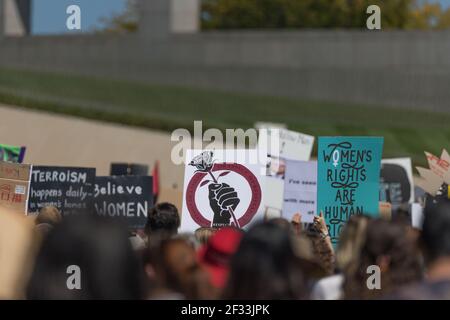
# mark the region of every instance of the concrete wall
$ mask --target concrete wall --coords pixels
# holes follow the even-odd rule
[[[0,66],[16,67],[128,78],[152,83],[173,84],[303,98],[308,99],[403,107],[409,109],[437,110],[450,112],[450,32],[408,31],[373,32],[365,31],[280,31],[208,32],[193,34],[176,34],[170,28],[160,29],[169,24],[167,6],[158,7],[162,2],[158,0],[152,6],[143,1],[142,15],[157,14],[162,20],[155,22],[148,18],[141,19],[140,31],[136,35],[124,36],[97,36],[89,35],[11,38],[4,38],[0,45]]]

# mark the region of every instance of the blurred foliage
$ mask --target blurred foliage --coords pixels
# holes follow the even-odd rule
[[[371,5],[377,5],[381,8],[382,29],[441,29],[450,27],[450,8],[445,9],[438,3],[425,0],[201,0],[202,5],[201,14],[202,29],[208,30],[213,29],[256,29],[267,28],[271,29],[288,28],[365,28],[368,15],[365,10]],[[123,34],[136,31],[138,26],[138,18],[137,0],[127,0],[126,8],[124,12],[105,18],[100,19],[104,27],[98,32]]]
[[[125,9],[122,13],[115,14],[110,17],[104,17],[100,19],[100,23],[104,26],[101,30],[97,30],[98,32],[103,33],[123,34],[130,33],[137,31],[139,18],[136,0],[127,0]]]
[[[416,5],[411,11],[411,17],[410,21],[409,28],[418,29],[442,29],[450,27],[450,8],[444,10],[439,3],[432,3],[426,2],[420,6]]]
[[[365,28],[368,15],[365,11],[369,5],[378,5],[381,9],[382,27],[389,29],[426,29],[445,28],[450,25],[450,9],[444,10],[439,4],[418,0],[278,0],[202,0],[202,29],[245,29],[274,28]]]

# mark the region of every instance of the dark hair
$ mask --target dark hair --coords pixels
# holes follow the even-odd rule
[[[344,297],[347,299],[371,299],[378,298],[384,295],[389,294],[403,286],[420,280],[422,276],[422,266],[419,252],[416,241],[408,232],[408,228],[402,225],[381,219],[376,219],[368,221],[364,243],[361,248],[359,259],[354,265],[348,267],[344,275]],[[374,265],[379,265],[381,258],[385,258],[387,265],[387,270],[381,270],[381,286],[380,290],[370,290],[367,286],[368,277],[372,275],[368,271],[368,267]]]
[[[155,206],[149,210],[148,215],[147,221],[145,227],[145,232],[148,237],[153,233],[163,233],[169,235],[176,234],[180,225],[180,217],[177,208],[173,204],[167,203],[160,203]]]
[[[425,216],[423,226],[422,234],[421,238],[427,260],[431,262],[441,257],[450,257],[450,203],[446,202],[442,202],[434,206],[431,207],[425,211]]]
[[[150,285],[148,294],[150,298],[160,299],[161,290],[173,294],[181,294],[184,298],[191,299],[211,299],[212,295],[207,275],[198,263],[195,249],[186,239],[179,238],[161,239],[155,239],[149,247],[144,251],[144,264],[146,268],[150,266],[153,272],[150,279],[148,279]]]
[[[268,221],[254,226],[244,235],[237,251],[231,262],[229,279],[223,295],[227,299],[297,299],[305,297],[305,290],[304,277],[299,265],[299,261],[294,252],[291,235],[284,227],[272,221]]]
[[[128,239],[126,227],[109,218],[85,214],[67,217],[49,233],[43,242],[37,257],[32,275],[27,290],[27,298],[32,299],[142,299],[142,269]],[[68,277],[75,275],[74,271],[69,271],[68,266],[79,266],[81,289],[68,289],[68,283],[74,283]]]

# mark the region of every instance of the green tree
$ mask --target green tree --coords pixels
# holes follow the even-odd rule
[[[258,28],[361,28],[366,26],[367,15],[366,10],[369,5],[379,5],[382,13],[382,28],[406,28],[410,22],[411,16],[411,10],[417,0],[287,0],[202,0],[202,28],[207,29],[235,29]]]
[[[440,18],[442,14],[441,6],[438,4],[431,4],[426,2],[421,5],[416,5],[412,8],[411,13],[411,18],[408,25],[408,29],[431,29],[436,27]]]
[[[366,12],[367,7],[371,5],[378,5],[381,10],[382,29],[440,29],[450,27],[450,9],[444,11],[440,4],[421,0],[202,0],[202,13],[201,18],[202,28],[206,30],[213,29],[261,29],[268,28],[272,29],[289,28],[365,28],[368,16]],[[138,18],[137,1],[150,1],[148,0],[128,0],[126,10],[122,13],[102,19],[104,27],[100,32],[113,33],[126,33],[136,31],[138,24]]]
[[[99,20],[103,26],[98,32],[102,33],[106,33],[121,34],[134,32],[137,30],[139,18],[137,4],[137,0],[127,0],[125,11],[121,13],[112,15],[111,17],[104,17]]]

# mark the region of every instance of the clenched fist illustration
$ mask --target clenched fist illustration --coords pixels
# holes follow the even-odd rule
[[[231,213],[229,209],[231,208],[234,212],[236,208],[240,201],[237,194],[236,190],[225,183],[212,183],[208,186],[209,190],[209,198],[211,209],[213,210],[214,214],[212,225],[212,227],[220,227],[229,226],[230,224]]]

